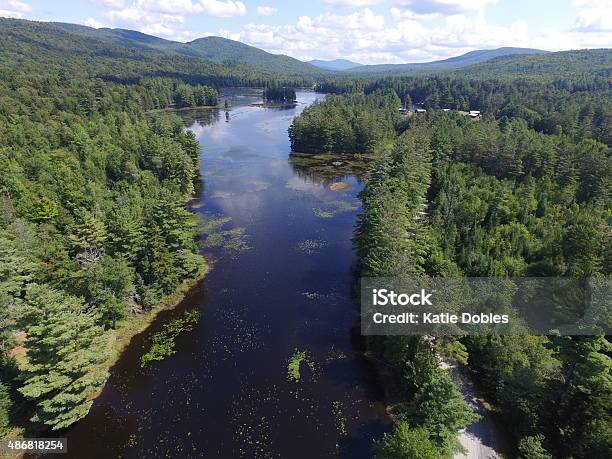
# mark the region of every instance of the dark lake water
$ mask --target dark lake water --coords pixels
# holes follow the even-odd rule
[[[108,383],[87,417],[67,432],[69,458],[128,458],[187,457],[232,458],[277,457],[281,458],[370,457],[372,440],[389,429],[375,373],[360,352],[359,336],[351,332],[359,317],[351,298],[356,257],[351,247],[351,236],[359,206],[357,195],[363,185],[353,174],[330,178],[345,173],[339,165],[329,173],[290,161],[287,130],[293,118],[320,95],[310,92],[298,92],[298,105],[288,108],[267,108],[251,106],[261,98],[253,89],[224,94],[231,102],[231,110],[208,110],[181,112],[187,127],[195,133],[202,146],[202,193],[193,203],[193,210],[206,217],[231,217],[220,229],[243,231],[225,234],[233,241],[245,242],[250,249],[219,247],[202,249],[215,266],[206,278],[175,310],[162,312],[148,330],[135,338],[112,370]],[[151,337],[167,323],[193,309],[201,310],[201,318],[193,329],[178,336],[174,355],[141,369],[140,356],[150,347]],[[305,352],[306,360],[300,367],[300,380],[288,378],[288,362],[296,352]],[[351,188],[332,192],[330,184],[342,180]]]

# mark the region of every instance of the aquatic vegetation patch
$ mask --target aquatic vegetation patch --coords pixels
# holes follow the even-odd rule
[[[232,221],[231,217],[227,217],[212,215],[203,215],[201,218],[200,231],[202,235],[202,239],[199,243],[201,248],[214,248],[219,247],[236,252],[242,252],[252,249],[248,244],[244,228],[223,229],[224,226]]]
[[[302,295],[308,299],[311,300],[317,300],[325,296],[317,292],[302,292]]]
[[[288,362],[287,369],[287,376],[290,381],[299,382],[301,379],[301,366],[304,362],[310,369],[314,374],[316,370],[316,366],[314,362],[306,351],[300,351],[296,349],[294,353],[290,358]]]
[[[306,254],[312,254],[317,253],[323,248],[327,246],[327,242],[323,240],[313,239],[308,239],[301,242],[297,245],[298,250]]]
[[[177,318],[165,325],[161,331],[154,334],[152,338],[152,342],[151,346],[147,352],[141,356],[141,367],[144,367],[154,361],[160,361],[167,357],[176,353],[175,344],[176,337],[183,332],[191,331],[200,318],[200,311],[196,309],[185,312],[182,317]]]
[[[348,433],[346,423],[347,425],[347,418],[344,412],[344,407],[342,401],[332,401],[332,412],[335,420],[336,428],[340,436],[346,436]]]
[[[326,210],[322,208],[313,208],[313,213],[319,218],[332,218],[336,215],[335,214],[332,210]]]
[[[359,209],[358,205],[355,204],[349,201],[341,200],[336,200],[325,204],[322,208],[313,208],[314,215],[320,218],[331,218],[340,213],[349,212]]]

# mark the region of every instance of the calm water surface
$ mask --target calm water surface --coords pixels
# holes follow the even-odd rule
[[[251,89],[224,94],[232,103],[232,109],[182,112],[187,127],[195,133],[202,146],[202,197],[193,201],[193,210],[204,216],[231,217],[222,230],[243,228],[248,250],[222,248],[202,249],[215,266],[202,284],[175,310],[163,312],[146,332],[136,337],[113,369],[108,383],[87,417],[67,432],[69,457],[84,458],[205,457],[209,458],[270,457],[288,458],[369,457],[372,440],[389,429],[374,372],[359,352],[358,338],[350,332],[359,317],[351,300],[352,270],[356,261],[350,240],[359,205],[356,195],[363,186],[353,174],[329,180],[290,163],[287,130],[293,118],[320,95],[310,92],[298,92],[299,104],[290,108],[263,108],[250,105],[261,98]],[[199,324],[176,339],[176,354],[145,368],[140,368],[140,356],[149,348],[151,336],[169,322],[195,307],[201,311]],[[300,381],[288,379],[287,363],[297,350],[306,352],[311,365],[302,364]],[[332,191],[328,186],[339,179],[351,185],[350,190]]]

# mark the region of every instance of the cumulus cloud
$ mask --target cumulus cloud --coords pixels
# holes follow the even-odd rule
[[[257,9],[257,15],[266,17],[275,15],[278,11],[278,9],[273,7],[267,6],[258,6]]]
[[[129,3],[119,0],[99,0],[99,2],[109,7],[103,16],[110,26],[132,28],[148,34],[179,41],[188,41],[203,35],[186,29],[182,26],[186,15],[205,15],[223,18],[242,16],[246,14],[246,5],[241,1],[225,0],[135,0]],[[95,18],[89,18],[84,23],[93,27],[98,27],[102,25],[101,21]]]
[[[484,47],[529,46],[528,28],[525,21],[519,20],[506,27],[489,24],[482,13],[470,15],[451,15],[435,26],[405,15],[399,15],[395,23],[386,26],[384,17],[366,8],[350,14],[339,15],[326,12],[314,17],[302,16],[292,25],[248,24],[240,33],[229,34],[229,38],[246,42],[272,52],[288,54],[301,59],[321,58],[330,59],[341,57],[365,63],[397,63],[426,61],[448,57]]]
[[[407,8],[414,13],[419,14],[430,14],[451,15],[460,14],[471,11],[481,11],[489,4],[497,3],[498,0],[400,0],[397,2],[398,6]]]
[[[108,27],[108,25],[106,25],[95,19],[90,17],[83,21],[83,25],[94,28],[99,28]]]
[[[113,8],[117,9],[124,8],[125,4],[124,0],[91,0],[95,3],[97,3],[107,7]]]
[[[608,32],[612,31],[612,2],[608,0],[575,0],[574,4],[579,10],[573,29],[574,31],[589,32]]]
[[[240,1],[222,0],[200,0],[199,5],[203,12],[212,16],[225,17],[244,16],[246,13],[246,7],[244,3]]]
[[[24,18],[26,13],[30,13],[32,11],[32,7],[28,4],[17,0],[0,0],[0,17]]]
[[[379,4],[384,2],[386,0],[325,0],[325,3],[332,6],[341,7],[360,7],[371,6]]]
[[[194,13],[198,14],[203,13],[212,16],[228,18],[228,17],[243,16],[246,14],[246,6],[242,1],[226,0],[199,0],[195,1],[189,0],[136,0],[132,7],[151,12],[178,14]]]

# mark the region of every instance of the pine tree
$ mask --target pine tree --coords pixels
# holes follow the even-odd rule
[[[22,368],[23,385],[19,390],[25,397],[37,404],[31,421],[49,425],[55,430],[67,427],[85,416],[92,404],[91,397],[105,382],[109,374],[99,366],[106,360],[108,349],[108,339],[102,328],[96,325],[97,318],[94,314],[84,312],[84,306],[81,300],[45,286],[32,284],[28,289],[24,311],[21,321],[28,337],[25,343],[27,361]]]

